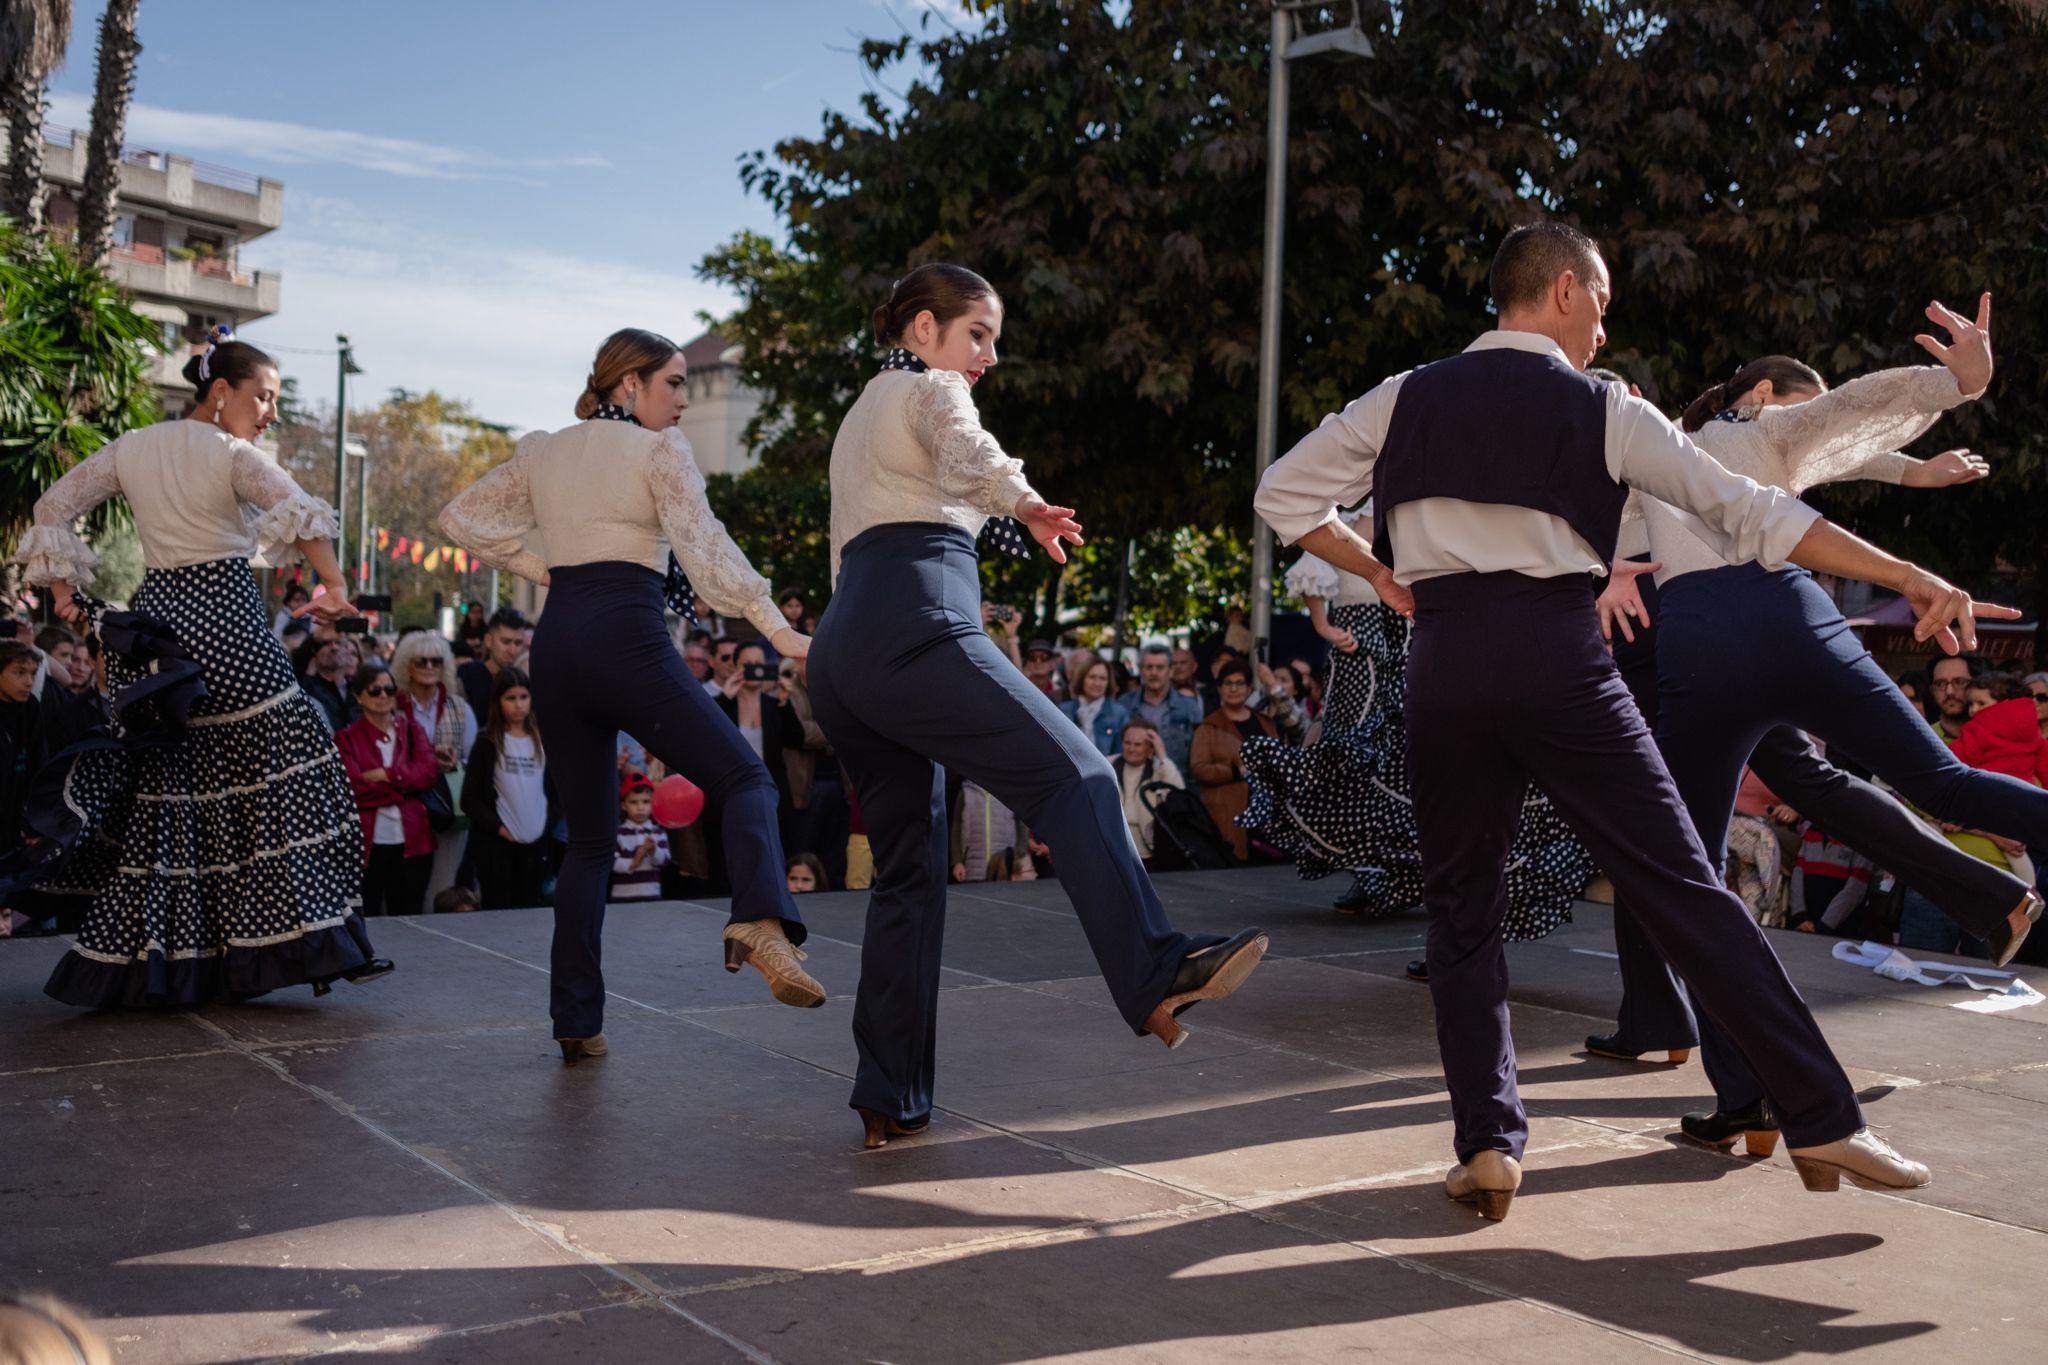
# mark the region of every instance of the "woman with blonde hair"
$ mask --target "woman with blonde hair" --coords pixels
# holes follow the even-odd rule
[[[456,666],[451,644],[435,630],[415,630],[400,637],[391,655],[390,669],[399,686],[401,707],[417,722],[433,744],[442,784],[436,791],[450,817],[459,806],[460,793],[456,786],[479,731],[479,721],[459,687],[454,684]],[[431,897],[454,885],[468,839],[467,828],[436,829],[432,868],[427,881],[426,894]]]
[[[686,363],[679,347],[656,333],[628,327],[604,340],[575,407],[577,425],[523,436],[510,460],[492,470],[442,511],[441,528],[486,564],[550,586],[547,609],[532,642],[530,663],[537,708],[545,716],[550,774],[569,826],[569,846],[557,880],[551,982],[553,1028],[566,1063],[605,1053],[600,937],[617,832],[618,733],[632,734],[670,769],[696,784],[719,810],[733,896],[725,937],[727,971],[753,964],[782,1003],[806,1007],[823,1004],[826,991],[799,966],[805,927],[785,884],[775,784],[767,769],[685,667],[667,632],[663,604],[692,589],[715,611],[748,620],[784,657],[805,655],[810,639],[789,627],[768,588],[712,512],[693,452],[676,424],[687,404]],[[547,551],[545,560],[525,543],[537,530]]]

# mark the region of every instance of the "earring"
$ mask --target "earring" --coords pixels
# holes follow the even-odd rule
[[[217,401],[214,416],[214,421],[217,426],[220,422],[224,412],[224,404],[225,402],[224,397]]]

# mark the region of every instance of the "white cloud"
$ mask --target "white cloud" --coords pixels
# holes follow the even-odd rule
[[[414,222],[372,213],[344,200],[296,193],[289,227],[259,243],[262,263],[283,271],[283,306],[277,317],[249,325],[244,334],[257,345],[324,347],[336,333],[348,334],[365,374],[354,381],[354,405],[371,404],[392,388],[431,389],[469,400],[481,417],[525,428],[566,426],[598,343],[618,326],[645,326],[686,342],[698,334],[697,312],[727,310],[733,301],[721,289],[673,272],[457,236]],[[310,401],[332,401],[335,380],[333,360],[281,351],[277,358]]]
[[[283,164],[330,164],[421,179],[526,179],[541,171],[608,166],[603,156],[588,153],[546,158],[510,159],[432,143],[294,123],[131,104],[123,136],[129,144],[176,147],[182,152],[230,152],[239,158]],[[90,101],[82,95],[59,92],[52,95],[50,118],[56,124],[83,127],[89,124]]]

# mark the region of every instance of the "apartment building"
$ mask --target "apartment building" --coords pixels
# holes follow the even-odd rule
[[[192,389],[179,375],[192,347],[218,323],[236,328],[279,311],[281,282],[277,271],[246,271],[239,262],[242,246],[281,225],[283,186],[278,182],[159,150],[124,146],[109,274],[134,294],[136,310],[162,324],[166,346],[153,374],[168,413],[176,414],[190,401]],[[53,235],[75,231],[86,157],[86,134],[69,129],[45,127],[46,220]]]

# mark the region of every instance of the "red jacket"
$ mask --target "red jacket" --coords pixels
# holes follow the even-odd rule
[[[378,751],[379,733],[367,718],[359,718],[339,730],[335,739],[346,767],[362,823],[365,859],[370,856],[377,813],[383,807],[398,805],[404,832],[404,855],[410,857],[434,852],[435,841],[420,795],[433,786],[440,772],[432,742],[417,721],[401,708],[394,713],[397,740],[387,782],[368,782],[361,775],[383,766]]]
[[[2048,787],[2048,742],[2039,733],[2035,701],[2028,696],[1995,703],[1967,721],[1952,748],[1957,757],[1972,767],[1995,772]]]

